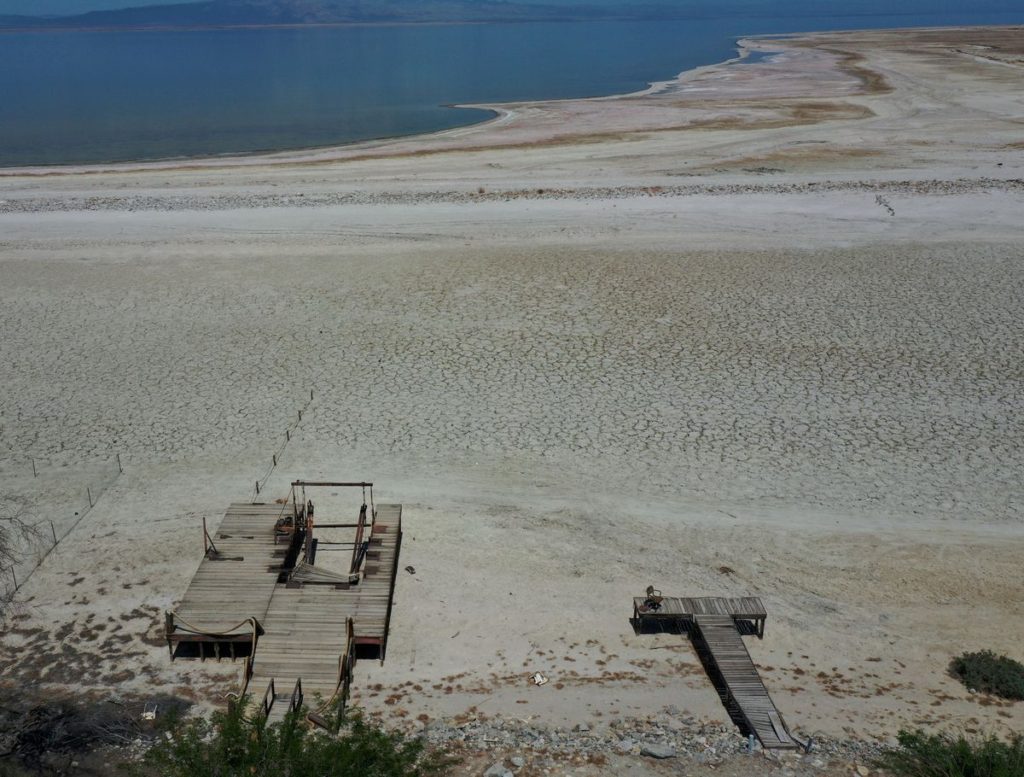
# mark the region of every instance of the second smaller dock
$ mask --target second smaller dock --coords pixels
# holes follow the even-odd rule
[[[742,640],[741,625],[745,631],[763,638],[767,613],[761,600],[756,597],[727,598],[723,597],[635,597],[633,604],[635,624],[686,625],[698,654],[730,715],[744,733],[755,735],[765,749],[791,749],[801,747],[800,743],[792,736],[769,694]]]

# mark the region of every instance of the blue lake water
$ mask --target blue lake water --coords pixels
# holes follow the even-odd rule
[[[157,32],[69,32],[0,34],[0,166],[152,159],[304,148],[440,130],[486,119],[486,112],[445,107],[454,103],[506,101],[592,96],[633,91],[687,69],[735,57],[735,38],[751,34],[874,27],[1020,23],[1023,14],[937,14],[762,18],[626,22],[582,22]]]

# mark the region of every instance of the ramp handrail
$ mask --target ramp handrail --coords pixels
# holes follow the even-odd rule
[[[303,694],[302,687],[301,678],[297,678],[296,683],[291,695],[289,703],[289,712],[293,713],[300,709],[302,705],[304,696]]]
[[[306,718],[311,722],[324,728],[329,728],[327,720],[323,717],[323,713],[334,703],[338,703],[338,715],[333,718],[335,730],[341,723],[349,696],[355,658],[354,620],[350,617],[346,620],[346,645],[343,653],[339,656],[337,678],[334,693],[315,711],[310,713]]]
[[[276,691],[274,679],[272,677],[268,684],[267,688],[260,706],[262,715],[264,719],[268,718],[273,705],[276,699]]]

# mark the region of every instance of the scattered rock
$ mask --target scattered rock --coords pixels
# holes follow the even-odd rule
[[[661,759],[673,758],[677,755],[675,748],[666,744],[648,743],[641,746],[641,754],[652,758]]]
[[[514,777],[512,772],[505,766],[503,762],[497,762],[487,769],[484,773],[483,777]]]

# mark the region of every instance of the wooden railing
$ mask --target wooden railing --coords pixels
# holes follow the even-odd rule
[[[240,690],[238,694],[238,698],[244,698],[253,673],[253,664],[254,656],[251,654],[244,657],[243,672],[243,676]],[[255,651],[255,643],[252,647],[252,651]]]
[[[305,533],[303,543],[303,549],[302,553],[304,562],[308,564],[313,563],[314,520],[312,516],[307,516],[305,520]]]
[[[298,678],[290,698],[289,705],[289,713],[295,713],[302,707],[303,699],[303,693],[302,689],[301,678]]]
[[[211,549],[215,555],[218,554],[218,550],[214,544],[212,539],[208,532],[206,518],[204,515],[202,519],[204,550],[204,556],[209,556]]]
[[[274,680],[275,679],[271,678],[261,703],[260,708],[261,713],[264,719],[268,718],[276,697],[276,692]]]
[[[355,650],[354,623],[352,618],[348,618],[346,624],[346,645],[343,653],[339,656],[336,686],[334,694],[315,711],[310,713],[307,718],[311,723],[322,728],[336,732],[344,717],[345,709],[349,696],[355,660]],[[323,715],[333,704],[336,708],[336,714],[332,716]]]
[[[350,569],[350,574],[354,574],[358,573],[365,551],[363,539],[367,518],[367,506],[364,502],[361,507],[359,514],[356,535],[353,550],[353,554]]]
[[[354,621],[350,616],[346,624],[347,633],[345,650],[339,658],[338,682],[335,694],[340,697],[339,708],[342,716],[349,697],[355,659]]]

